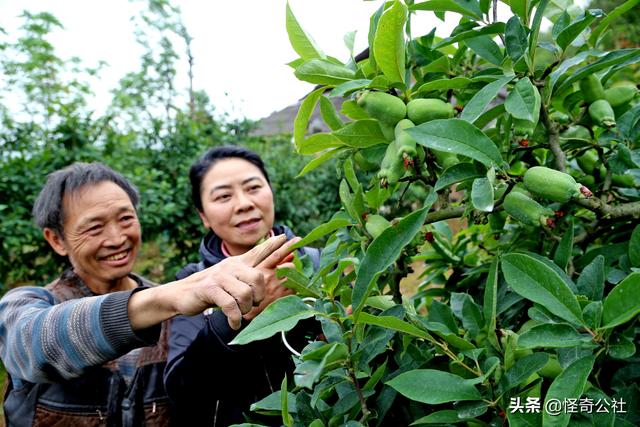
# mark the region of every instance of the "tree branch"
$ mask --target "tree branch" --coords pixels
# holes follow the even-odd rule
[[[602,200],[594,199],[581,199],[576,201],[576,203],[584,207],[597,213],[602,217],[617,218],[631,217],[636,218],[640,218],[640,202],[635,202],[625,203],[613,206],[603,202]]]
[[[542,103],[540,114],[541,114],[541,118],[549,134],[549,146],[555,157],[556,169],[562,172],[566,172],[566,156],[560,147],[558,126],[550,119],[545,105]]]
[[[451,207],[430,213],[427,216],[424,223],[427,224],[453,218],[459,218],[464,214],[465,208],[464,206],[454,206],[456,207]]]

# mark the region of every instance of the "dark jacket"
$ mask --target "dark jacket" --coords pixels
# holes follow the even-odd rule
[[[169,426],[169,401],[164,390],[162,378],[166,361],[168,332],[166,324],[136,333],[131,330],[127,314],[127,303],[132,291],[116,292],[96,297],[73,271],[68,270],[56,281],[45,287],[27,287],[14,289],[3,298],[0,307],[3,335],[1,341],[3,358],[9,375],[4,404],[6,426],[50,426],[54,425],[93,426]],[[137,276],[130,275],[139,285],[136,291],[152,284]],[[29,348],[20,348],[22,337],[31,337]]]
[[[227,426],[245,421],[245,415],[256,421],[259,417],[254,413],[250,413],[249,408],[251,404],[280,389],[282,380],[286,373],[290,384],[293,377],[294,364],[291,355],[282,342],[279,334],[271,338],[241,346],[226,345],[239,333],[230,328],[225,315],[220,311],[214,311],[211,315],[179,316],[173,318],[170,325],[169,354],[164,379],[167,392],[175,407],[177,419],[180,425],[201,426]],[[219,262],[225,258],[220,248],[221,241],[214,233],[209,233],[202,241],[200,247],[201,263],[188,265],[176,275],[181,279]],[[318,331],[310,323],[303,327],[298,327],[287,334],[288,340],[293,347],[300,351],[309,339],[313,339]],[[308,254],[316,269],[319,263],[319,249],[302,248],[299,255]],[[295,236],[287,227],[277,225],[274,229],[275,234],[285,233],[289,239]],[[261,418],[260,423],[281,425],[281,419]]]

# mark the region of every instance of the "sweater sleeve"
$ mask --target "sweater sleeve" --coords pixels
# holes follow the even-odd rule
[[[7,370],[13,378],[35,383],[60,381],[81,376],[87,368],[101,365],[122,355],[137,347],[151,345],[159,337],[159,328],[155,327],[136,333],[131,328],[127,312],[128,301],[133,292],[140,290],[116,292],[98,296],[76,299],[57,304],[52,294],[43,287],[21,287],[8,292],[0,301],[0,356]]]

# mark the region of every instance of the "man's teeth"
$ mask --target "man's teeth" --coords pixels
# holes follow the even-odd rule
[[[125,258],[127,255],[127,251],[116,254],[115,254],[105,258],[108,261],[116,261]]]

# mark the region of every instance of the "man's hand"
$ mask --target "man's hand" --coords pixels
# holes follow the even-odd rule
[[[260,313],[270,304],[276,300],[285,296],[294,294],[294,291],[282,285],[285,280],[286,282],[286,278],[280,279],[277,278],[277,270],[281,268],[289,268],[294,269],[295,267],[292,262],[293,258],[290,247],[302,239],[296,237],[285,244],[257,266],[258,270],[263,273],[265,284],[265,293],[264,297],[258,306],[254,308],[243,316],[246,320],[251,320]]]
[[[135,293],[129,300],[129,317],[133,329],[142,329],[152,326],[177,314],[194,315],[214,306],[220,307],[225,314],[231,327],[236,330],[240,327],[242,315],[248,312],[264,298],[265,290],[265,280],[263,272],[255,267],[261,265],[276,265],[284,260],[291,250],[282,247],[286,241],[286,236],[280,235],[271,238],[242,255],[228,258],[209,268],[194,274],[182,280]]]

